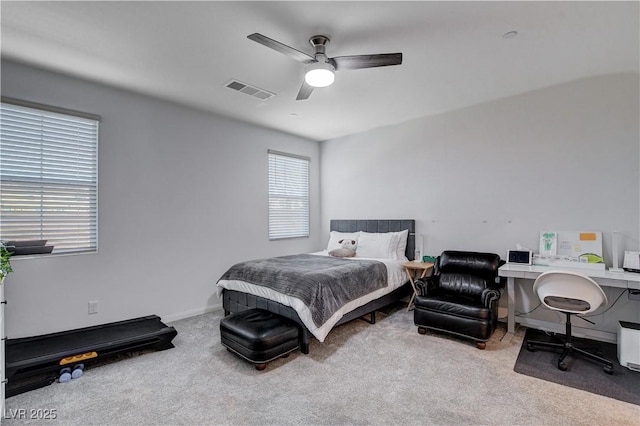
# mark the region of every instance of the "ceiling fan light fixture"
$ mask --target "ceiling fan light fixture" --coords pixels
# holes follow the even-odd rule
[[[306,64],[305,79],[298,92],[296,100],[307,100],[315,88],[327,87],[335,81],[334,71],[338,71],[390,66],[402,64],[402,52],[377,54],[341,56],[330,58],[326,54],[326,47],[330,41],[328,37],[323,35],[312,36],[309,41],[314,50],[313,56],[298,50],[258,33],[254,33],[247,36],[247,38],[285,55],[301,63]]]
[[[330,63],[324,62],[316,62],[309,65],[306,72],[305,77],[305,82],[309,85],[313,87],[325,87],[329,86],[334,83],[335,77],[333,67]]]

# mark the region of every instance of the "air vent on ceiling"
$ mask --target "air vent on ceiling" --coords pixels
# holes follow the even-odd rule
[[[226,84],[225,87],[229,88],[254,97],[259,99],[265,101],[269,99],[275,95],[275,94],[248,84],[241,82],[237,80],[232,80]]]

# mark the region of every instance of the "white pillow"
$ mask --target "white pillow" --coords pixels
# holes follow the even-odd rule
[[[389,232],[394,237],[392,237],[396,246],[395,255],[392,259],[401,260],[407,260],[405,252],[406,252],[407,241],[408,237],[408,230],[405,230],[397,232]]]
[[[357,249],[359,236],[360,232],[350,233],[346,233],[335,231],[330,231],[330,238],[327,245],[327,251],[329,252],[335,249],[343,248],[339,242],[344,239],[356,240],[356,251]]]
[[[392,233],[373,233],[361,232],[358,241],[358,247],[356,253],[356,257],[391,259],[395,257],[398,244]]]

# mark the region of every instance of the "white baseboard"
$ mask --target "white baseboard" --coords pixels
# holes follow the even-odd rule
[[[187,311],[185,311],[169,315],[163,316],[162,319],[163,322],[172,322],[188,318],[199,315],[216,311],[223,309],[221,302],[220,304],[212,305]]]

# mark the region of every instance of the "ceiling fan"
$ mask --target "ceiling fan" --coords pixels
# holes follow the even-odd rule
[[[307,54],[263,35],[258,33],[247,36],[247,38],[286,55],[299,62],[306,64],[305,78],[297,96],[296,100],[307,100],[315,87],[325,87],[331,85],[334,80],[334,71],[338,71],[396,65],[400,65],[402,61],[402,53],[376,54],[344,56],[330,58],[326,57],[325,48],[331,39],[323,35],[315,35],[308,40],[315,50],[313,56]]]

